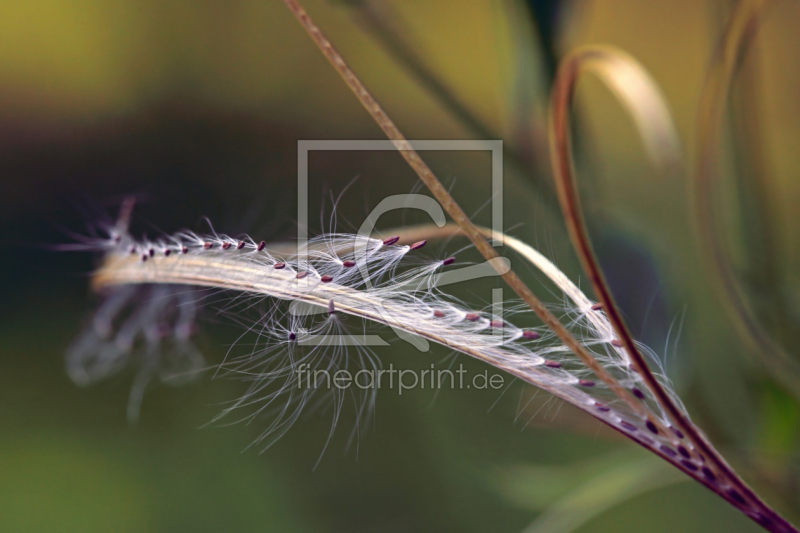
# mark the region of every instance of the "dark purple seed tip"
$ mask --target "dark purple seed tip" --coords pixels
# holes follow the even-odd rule
[[[224,250],[228,250],[231,246],[231,243],[229,242],[224,242],[222,245],[222,249]]]
[[[410,246],[410,250],[417,250],[425,246],[427,242],[426,240],[422,240],[415,243]]]
[[[638,388],[634,386],[631,390],[634,396],[642,401],[645,397],[644,393]]]
[[[121,242],[122,237],[119,235],[115,235],[113,238],[113,242],[117,244]]]
[[[443,266],[447,266],[453,264],[455,261],[455,257],[447,257],[442,263]]]
[[[257,251],[263,251],[266,246],[266,245],[265,241],[262,241],[258,244]]]
[[[660,445],[660,450],[666,455],[670,457],[674,457],[677,455],[675,451],[671,448],[670,447],[665,445]]]
[[[561,368],[562,366],[561,362],[550,360],[545,360],[544,365],[550,368]]]
[[[597,311],[603,309],[603,304],[599,302],[594,304],[591,307],[592,310]]]
[[[356,262],[352,260],[346,260],[341,264],[346,268],[351,268],[356,265]]]
[[[684,435],[681,430],[676,427],[672,426],[670,428],[672,431],[678,438],[683,439],[684,437]]]
[[[136,252],[136,247],[132,245],[129,251],[130,254],[135,254]]]
[[[183,246],[181,250],[181,251],[183,254],[187,254],[189,250],[187,246]]]
[[[152,248],[151,247],[148,251],[148,253],[150,257],[154,257],[155,253],[155,250]]]
[[[652,433],[657,435],[658,433],[659,435],[659,431],[657,427],[651,420],[647,420],[646,425],[647,429]]]
[[[296,334],[294,332],[290,332],[288,337],[290,341],[292,341],[296,340]]]
[[[296,279],[302,279],[308,276],[308,272],[306,271],[300,271],[302,272],[298,272],[296,276]]]
[[[384,246],[390,246],[395,244],[400,240],[400,236],[393,236],[384,240],[383,243]]]
[[[711,469],[705,466],[704,465],[701,469],[701,470],[704,476],[711,481],[715,481],[716,480],[716,476]]]
[[[286,266],[286,264],[281,262],[280,263],[276,263],[274,266],[274,269],[279,269],[277,270],[284,269]]]
[[[527,339],[531,340],[535,340],[540,338],[541,335],[538,332],[530,330],[527,330],[523,332],[522,336]]]
[[[240,250],[244,248],[245,244],[245,242],[243,241],[239,241],[239,243],[237,245],[237,250]]]
[[[164,256],[167,257],[171,254],[171,250],[170,249],[166,249],[164,252]]]
[[[505,327],[505,325],[504,321],[500,320],[493,320],[491,321],[490,322],[490,327],[495,328],[499,329]]]
[[[607,406],[601,403],[596,403],[595,406],[597,410],[602,412],[606,412],[610,411],[610,408]]]
[[[446,315],[445,314],[443,311],[439,310],[434,310],[433,315],[438,318],[442,318]]]
[[[481,317],[479,314],[475,313],[468,313],[464,316],[466,320],[474,322],[479,320]]]
[[[698,468],[695,464],[690,461],[686,460],[681,460],[680,463],[688,470],[693,472],[698,470]]]
[[[334,315],[335,313],[335,305],[333,300],[330,300],[328,305],[328,309],[329,315]]]
[[[579,380],[579,385],[583,387],[593,387],[597,384],[593,381],[584,379]]]
[[[677,448],[679,453],[687,459],[691,457],[691,455],[687,449],[683,446],[680,446]]]
[[[141,261],[144,262],[146,262],[148,258],[148,256],[147,254],[143,254],[141,257]]]
[[[610,342],[610,344],[613,346],[619,348],[619,347],[623,347],[623,342],[617,339],[615,339]]]
[[[620,422],[620,426],[630,432],[634,432],[637,431],[637,427],[629,422],[628,422],[624,420]]]
[[[332,281],[333,279],[333,277],[329,275],[322,275],[320,279],[322,283],[328,283]]]
[[[729,489],[726,494],[733,500],[741,505],[745,505],[746,504],[746,500],[744,498],[739,492],[734,489]]]
[[[203,246],[205,250],[206,249],[211,249],[213,245],[211,242],[205,242]]]

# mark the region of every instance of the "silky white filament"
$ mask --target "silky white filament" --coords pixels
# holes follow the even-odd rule
[[[340,313],[361,318],[364,322],[387,325],[404,338],[433,342],[491,364],[580,408],[674,461],[681,460],[680,431],[669,435],[616,398],[606,386],[547,329],[515,327],[514,322],[533,320],[527,307],[510,302],[505,305],[506,317],[492,317],[490,311],[472,310],[442,290],[438,283],[455,259],[435,260],[405,259],[425,244],[400,245],[397,238],[381,239],[351,234],[327,234],[311,240],[299,255],[271,252],[265,243],[218,234],[204,235],[183,231],[162,239],[138,241],[116,227],[107,240],[87,242],[105,251],[104,261],[92,280],[96,290],[110,293],[87,331],[67,354],[70,373],[77,383],[85,383],[110,375],[132,361],[136,339],[143,339],[144,351],[128,412],[135,417],[146,381],[156,372],[166,381],[194,376],[205,364],[188,338],[199,299],[189,286],[233,295],[226,314],[241,318],[241,306],[267,305],[253,325],[242,322],[248,331],[256,333],[261,344],[247,355],[227,357],[217,371],[251,382],[246,395],[226,408],[221,417],[250,406],[256,411],[245,419],[272,409],[273,421],[262,438],[280,436],[298,416],[314,391],[296,387],[300,367],[342,369],[352,360],[362,367],[380,367],[377,357],[336,317]],[[596,358],[622,385],[630,389],[667,428],[671,426],[632,366],[605,313],[550,261],[529,245],[508,236],[502,236],[507,245],[533,264],[563,292],[563,309],[570,329]],[[363,412],[372,408],[375,391],[363,392],[358,404]],[[336,417],[346,395],[333,391]],[[115,336],[112,323],[131,307]],[[160,347],[166,339],[173,344],[171,354],[162,356]],[[323,340],[335,334],[337,342],[319,342],[307,349],[309,339]],[[655,366],[659,363],[653,352],[642,346]],[[658,375],[669,391],[670,381]]]

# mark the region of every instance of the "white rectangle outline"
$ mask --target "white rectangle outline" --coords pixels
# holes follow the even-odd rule
[[[401,150],[390,140],[298,140],[298,257],[304,255],[308,236],[308,154],[310,150],[329,151],[386,151]],[[496,235],[492,239],[492,246],[503,246],[503,197],[502,193],[503,177],[503,140],[408,140],[409,145],[417,151],[492,151],[492,192],[491,207],[492,228]]]

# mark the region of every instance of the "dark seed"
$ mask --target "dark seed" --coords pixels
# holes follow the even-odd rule
[[[308,272],[306,271],[300,271],[302,272],[298,272],[296,276],[296,279],[302,279],[308,276]]]
[[[591,306],[591,309],[597,311],[603,309],[603,304],[600,302],[596,303]]]
[[[622,347],[624,346],[622,342],[623,341],[617,340],[619,339],[615,339],[611,341],[610,344],[615,347]]]
[[[148,256],[147,254],[143,254],[141,257],[141,261],[144,262],[146,262],[148,258]]]
[[[183,246],[181,250],[181,251],[183,254],[187,254],[188,252],[189,251],[187,246]]]
[[[438,318],[442,318],[446,315],[445,314],[443,311],[439,310],[434,310],[433,315]]]
[[[638,388],[634,387],[631,390],[634,396],[639,399],[644,399],[645,397],[644,393]]]
[[[675,457],[677,454],[673,449],[668,446],[664,445],[660,445],[660,450],[666,455],[670,457]]]
[[[594,381],[583,379],[579,380],[579,385],[585,387],[594,387],[596,383]]]
[[[678,452],[687,459],[691,457],[691,455],[687,449],[683,446],[678,446]]]
[[[600,403],[596,403],[595,406],[597,410],[602,412],[606,412],[610,411],[610,408],[609,407],[605,405]]]
[[[465,319],[473,322],[477,321],[482,317],[478,314],[476,313],[469,313],[465,315]]]
[[[708,467],[704,466],[701,469],[701,470],[704,476],[711,481],[715,481],[716,480],[716,476],[715,475]]]
[[[659,435],[659,431],[657,427],[651,420],[647,420],[646,425],[647,429],[652,433],[657,435],[658,433]]]
[[[739,492],[734,489],[730,489],[727,491],[727,495],[731,497],[731,499],[732,499],[741,505],[745,505],[746,504],[746,500],[744,498]]]
[[[681,430],[676,427],[672,426],[670,428],[673,432],[678,438],[683,439],[684,437],[684,435]]]
[[[135,254],[136,252],[136,248],[135,246],[131,246],[130,250],[130,254]]]
[[[442,262],[443,266],[447,266],[454,263],[455,261],[455,257],[448,257]]]
[[[152,248],[151,247],[148,251],[148,253],[150,257],[154,257],[155,253],[155,250]]]
[[[277,263],[274,265],[274,269],[279,269],[277,270],[284,269],[286,265],[286,264],[281,262],[282,263]]]
[[[544,365],[551,368],[561,368],[562,366],[561,362],[550,360],[545,360]]]
[[[206,249],[211,249],[213,245],[211,242],[205,242],[203,246],[205,250]]]
[[[394,236],[384,240],[383,243],[384,246],[390,246],[396,243],[400,240],[400,236]]]
[[[540,338],[541,335],[538,332],[530,330],[527,330],[523,332],[522,336],[527,339],[531,340],[535,340]]]
[[[230,248],[231,247],[231,243],[229,242],[224,242],[222,245],[222,249],[226,250]]]
[[[170,249],[166,249],[164,252],[164,256],[167,257],[171,254],[171,250]]]
[[[410,246],[410,250],[417,250],[421,248],[425,245],[427,241],[426,240],[422,240],[413,244]]]
[[[263,251],[266,245],[265,241],[261,241],[258,246],[257,249],[258,252]]]
[[[341,264],[346,268],[350,268],[356,265],[356,262],[351,260],[346,260]]]
[[[290,332],[288,338],[292,341],[296,340],[296,334],[294,332]]]
[[[625,429],[631,432],[637,431],[637,427],[632,424],[624,420],[620,422],[620,426]]]
[[[237,245],[237,249],[240,250],[245,247],[245,242],[243,241],[239,241],[239,243]]]
[[[690,461],[686,460],[681,460],[680,462],[684,467],[693,472],[698,470],[698,468],[695,464]]]
[[[328,283],[332,281],[333,279],[333,277],[329,275],[322,275],[320,279],[322,283]]]
[[[334,301],[332,300],[330,300],[328,305],[328,309],[329,315],[334,315],[335,313],[335,308]]]
[[[490,326],[493,328],[497,328],[499,329],[504,327],[505,325],[504,321],[500,320],[494,320],[490,321]]]

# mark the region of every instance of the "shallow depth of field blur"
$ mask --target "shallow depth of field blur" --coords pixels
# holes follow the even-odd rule
[[[347,409],[316,470],[330,427],[330,411],[311,412],[266,452],[248,446],[264,428],[258,421],[224,428],[202,428],[245,385],[207,375],[181,388],[149,386],[137,426],[125,421],[131,373],[82,389],[69,382],[62,357],[98,303],[87,282],[97,256],[51,251],[49,245],[69,242],[103,212],[113,215],[125,194],[140,194],[134,229],[138,234],[204,228],[203,215],[220,231],[274,241],[295,236],[297,140],[385,138],[280,1],[13,1],[0,3],[0,517],[0,532],[266,531],[574,531],[757,531],[758,527],[710,492],[577,410],[516,383],[503,394],[489,390],[384,391],[378,395],[374,423],[355,445],[347,442],[356,418]],[[698,252],[689,191],[690,171],[663,177],[650,166],[630,118],[603,85],[590,77],[579,84],[575,109],[579,177],[587,219],[607,277],[635,335],[666,358],[669,373],[695,421],[749,482],[792,521],[800,519],[800,405],[765,368],[766,363],[740,339],[709,282],[710,271]],[[531,137],[541,136],[552,60],[584,43],[619,45],[649,69],[668,98],[691,169],[699,96],[706,69],[733,2],[608,0],[561,2],[557,18],[538,2],[537,31],[525,2],[486,0],[389,2],[403,38],[466,109],[506,146],[504,223],[508,231],[541,249],[576,279],[581,275],[555,203],[539,192],[548,176],[546,159],[529,148]],[[716,191],[725,245],[765,328],[797,358],[800,293],[797,206],[800,201],[800,72],[797,68],[799,4],[777,1],[767,14],[734,88],[730,116],[747,115],[756,129],[727,121],[721,185]],[[481,137],[433,96],[377,40],[358,2],[309,0],[305,6],[410,139],[468,139]],[[310,160],[311,231],[319,232],[330,218],[329,198],[358,176],[337,207],[340,229],[353,230],[386,195],[412,192],[417,178],[396,153],[313,153]],[[476,223],[489,224],[490,162],[486,153],[422,154]],[[438,346],[426,354],[398,341],[377,351],[385,365],[419,369],[449,365],[448,351]],[[210,362],[219,361],[241,330],[207,311],[196,343]],[[483,307],[501,282],[492,280],[453,289],[458,298]],[[383,217],[382,227],[425,221],[411,212]],[[462,241],[423,250],[433,256],[458,251]],[[519,273],[538,291],[537,275],[523,266]],[[483,372],[483,365],[460,356],[466,368]],[[468,250],[458,257],[478,261]]]

